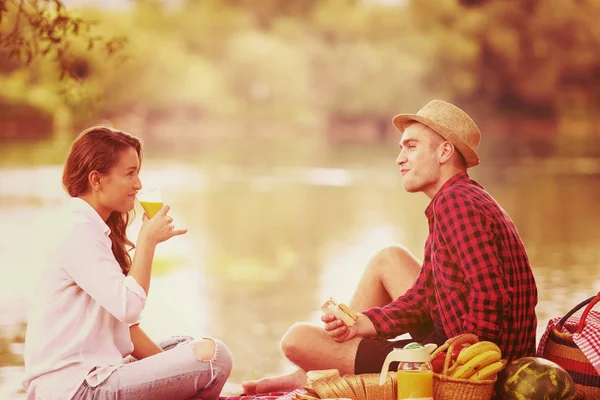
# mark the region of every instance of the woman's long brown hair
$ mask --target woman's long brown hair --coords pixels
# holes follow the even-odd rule
[[[105,174],[118,163],[122,151],[130,147],[135,149],[141,164],[142,154],[142,145],[140,140],[126,133],[106,127],[100,126],[87,129],[79,135],[72,145],[63,170],[63,187],[71,197],[77,197],[87,193],[90,189],[88,177],[92,171],[97,171],[101,174]],[[109,236],[112,243],[112,251],[124,274],[127,275],[131,266],[131,258],[129,251],[136,246],[126,237],[126,229],[130,221],[130,214],[113,211],[106,222],[111,231]]]

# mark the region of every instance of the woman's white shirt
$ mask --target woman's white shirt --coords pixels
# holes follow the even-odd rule
[[[128,327],[138,322],[146,301],[146,293],[133,277],[124,275],[111,250],[110,229],[95,210],[81,198],[71,198],[67,209],[48,252],[46,265],[41,274],[29,315],[25,344],[25,378],[23,385],[27,391],[27,399],[71,399],[85,379],[90,386],[98,386],[123,364],[123,359],[134,350]]]

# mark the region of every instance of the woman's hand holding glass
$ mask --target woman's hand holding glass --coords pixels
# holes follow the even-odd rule
[[[175,229],[173,223],[173,218],[167,215],[170,209],[169,205],[163,205],[157,213],[152,218],[148,218],[145,213],[142,219],[142,226],[140,230],[140,237],[143,237],[152,243],[157,244],[165,241],[171,238],[171,237],[181,235],[186,233],[188,229]]]
[[[160,191],[157,187],[150,187],[142,189],[138,192],[136,197],[145,212],[142,219],[142,227],[139,234],[150,239],[152,243],[157,244],[167,240],[174,236],[180,235],[186,233],[188,229],[175,229],[173,218],[167,215],[171,207],[164,205]]]

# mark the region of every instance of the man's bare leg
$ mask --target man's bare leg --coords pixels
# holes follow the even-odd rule
[[[305,371],[325,369],[338,369],[341,374],[353,373],[356,352],[361,338],[353,339],[347,342],[341,343],[334,342],[327,334],[323,328],[306,324],[295,324],[290,328],[281,341],[282,350],[287,359],[300,368],[290,374],[242,383],[246,394],[264,393],[279,391],[289,391],[300,388],[306,384]],[[386,305],[406,292],[412,285],[416,279],[420,270],[420,262],[405,249],[399,246],[392,246],[382,250],[371,259],[361,278],[349,305],[353,310],[362,311],[372,307],[380,307]]]
[[[305,323],[299,323],[293,325],[286,333],[281,342],[282,350],[287,359],[300,369],[288,374],[274,377],[268,377],[255,381],[242,383],[246,394],[291,391],[303,387],[306,383],[306,376],[304,371],[324,369],[338,369],[342,375],[354,372],[354,358],[360,339],[356,338],[342,343],[334,342],[327,334],[323,328]]]
[[[416,258],[404,248],[400,246],[390,246],[377,253],[369,262],[359,282],[350,302],[349,306],[354,310],[359,312],[375,307],[380,307],[385,306],[405,293],[413,284],[416,280],[421,268],[420,261]]]

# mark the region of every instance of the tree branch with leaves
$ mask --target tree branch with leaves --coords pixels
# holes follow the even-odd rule
[[[76,80],[82,80],[86,78],[86,73],[73,62],[71,51],[75,42],[84,43],[88,51],[100,47],[108,57],[118,55],[123,59],[123,53],[127,43],[127,38],[122,36],[108,38],[95,34],[92,28],[96,25],[97,21],[82,19],[70,12],[60,0],[0,0],[0,56],[3,52],[8,58],[16,60],[19,65],[23,67],[29,66],[34,59],[42,57],[53,57],[53,61],[57,64],[61,80],[66,76]]]

